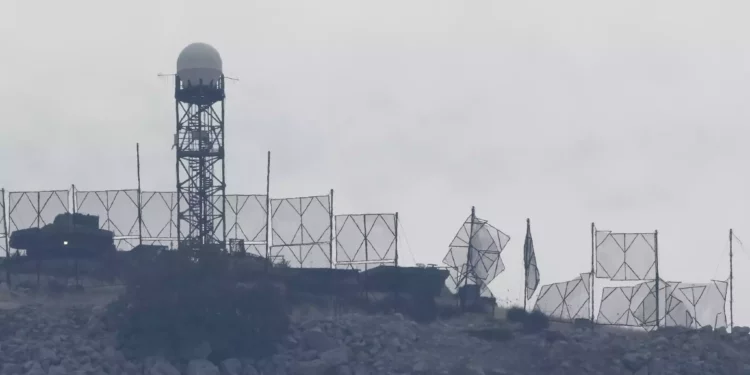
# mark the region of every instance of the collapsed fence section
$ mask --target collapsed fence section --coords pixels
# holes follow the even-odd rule
[[[554,320],[561,321],[569,321],[577,319],[586,319],[590,316],[589,307],[589,298],[590,300],[589,288],[591,277],[591,273],[583,273],[579,277],[572,280],[545,285],[541,287],[534,309],[541,311]]]
[[[292,267],[307,268],[331,268],[333,258],[333,228],[332,194],[329,195],[275,199],[271,199],[271,221],[272,245],[269,251],[270,260],[276,263],[283,262]]]
[[[604,288],[600,310],[597,320],[599,324],[639,327],[650,329],[657,327],[657,316],[659,320],[658,326],[667,327],[673,327],[700,328],[706,326],[717,328],[727,326],[727,317],[725,309],[728,285],[726,281],[714,280],[709,283],[694,283],[670,282],[662,280],[659,284],[659,292],[657,297],[655,281],[651,281],[632,286],[610,287]]]
[[[336,230],[335,235],[336,249],[335,260],[336,268],[345,269],[356,269],[365,270],[383,265],[398,265],[398,213],[391,214],[348,214],[335,216]]]
[[[477,218],[472,207],[472,213],[466,220],[450,244],[449,250],[443,260],[443,264],[447,266],[450,271],[450,277],[448,287],[453,293],[458,293],[459,289],[468,285],[476,285],[482,297],[493,297],[488,284],[506,269],[501,257],[502,252],[510,240],[510,237],[490,224],[485,220]]]

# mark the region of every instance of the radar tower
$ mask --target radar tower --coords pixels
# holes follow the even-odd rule
[[[193,43],[184,48],[177,59],[177,70],[175,78],[175,94],[176,130],[174,145],[176,152],[178,249],[191,251],[206,250],[225,250],[226,233],[225,210],[225,174],[224,123],[225,101],[224,78],[221,57],[217,50],[205,43]]]

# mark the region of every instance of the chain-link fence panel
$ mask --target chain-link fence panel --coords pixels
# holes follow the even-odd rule
[[[391,264],[395,263],[397,247],[397,214],[349,214],[349,215],[335,215],[336,229],[336,265],[349,265],[357,263]],[[363,268],[373,268],[368,266]]]
[[[75,191],[76,212],[98,216],[100,229],[108,230],[114,233],[115,244],[118,250],[129,250],[138,244],[138,237],[141,231],[138,218],[139,211],[137,190],[110,190],[106,191]]]
[[[271,200],[271,220],[272,238],[271,257],[274,262],[283,261],[294,267],[331,267],[331,210],[330,195],[323,196],[302,197]]]
[[[58,190],[54,191],[16,192],[9,192],[8,206],[9,230],[12,232],[20,229],[35,228],[39,228],[52,223],[57,215],[70,212],[69,207],[69,190]]]
[[[541,311],[554,320],[563,321],[568,321],[576,319],[588,319],[590,316],[590,297],[589,288],[591,277],[591,273],[583,273],[577,278],[569,281],[550,284],[541,286],[538,298],[537,298],[534,309]]]
[[[656,278],[656,233],[613,233],[609,231],[596,231],[595,241],[596,245],[596,277],[620,281],[631,280],[652,280]]]
[[[266,257],[267,227],[268,222],[267,199],[266,195],[226,195],[226,203],[225,210],[227,233],[227,243],[233,243],[242,244],[245,252],[256,255]]]

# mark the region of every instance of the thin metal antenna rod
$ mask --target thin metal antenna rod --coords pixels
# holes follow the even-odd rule
[[[271,162],[271,153],[269,150],[267,153],[267,173],[266,184],[267,182],[266,191],[266,246],[265,251],[266,255],[265,270],[267,273],[271,260],[271,240],[272,234],[271,230],[272,208],[270,202],[270,184]]]
[[[523,259],[524,265],[524,282],[523,286],[524,292],[524,299],[523,306],[525,311],[527,309],[528,289],[527,287],[528,283],[529,261],[529,249],[528,249],[530,233],[530,220],[528,217],[526,221],[527,225],[527,229],[526,236],[524,243],[524,249],[523,253],[524,261]]]
[[[468,280],[471,273],[473,271],[471,266],[472,262],[471,256],[472,250],[472,244],[474,229],[475,218],[476,218],[475,212],[475,208],[473,205],[471,209],[470,224],[470,230],[468,236],[468,241],[467,262],[465,270],[464,281],[464,289],[462,293],[460,289],[459,291],[460,304],[462,310],[466,308],[465,302],[467,290]]]
[[[659,301],[660,289],[659,263],[658,248],[658,230],[654,230],[655,255],[655,275],[656,277],[655,282],[656,316],[656,328],[659,329],[660,325],[660,305]]]
[[[595,288],[596,270],[595,266],[596,262],[595,260],[596,246],[596,230],[595,223],[591,222],[591,260],[590,287],[591,291],[590,292],[591,308],[590,315],[590,319],[592,323],[595,321],[595,295],[596,297]]]
[[[334,249],[337,239],[334,235],[335,226],[334,223],[334,189],[330,189],[329,201],[329,224],[330,228],[329,233],[329,256],[330,268],[335,268]],[[336,231],[336,236],[338,233]]]
[[[143,224],[142,209],[142,196],[141,177],[140,158],[139,143],[136,143],[136,153],[137,175],[137,202],[138,208],[137,212],[139,229],[138,227],[138,235],[139,245],[142,245],[143,240],[142,233]]]
[[[730,329],[734,328],[733,327],[733,240],[734,236],[733,233],[733,229],[730,229],[729,234],[729,266],[730,270],[729,277],[729,284],[730,294],[729,298],[730,310]]]
[[[11,256],[9,244],[9,226],[8,221],[9,215],[6,216],[7,210],[5,195],[5,189],[0,189],[0,193],[2,196],[2,205],[3,225],[3,229],[5,233],[5,262],[6,282],[9,287],[11,286]]]

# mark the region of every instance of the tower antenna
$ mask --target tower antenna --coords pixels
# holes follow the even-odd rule
[[[222,251],[226,249],[225,193],[225,150],[224,146],[225,80],[221,57],[217,50],[205,43],[193,43],[184,48],[177,59],[177,71],[175,75],[175,99],[176,133],[174,139],[174,147],[176,151],[177,221],[178,249],[197,253],[205,251]]]

